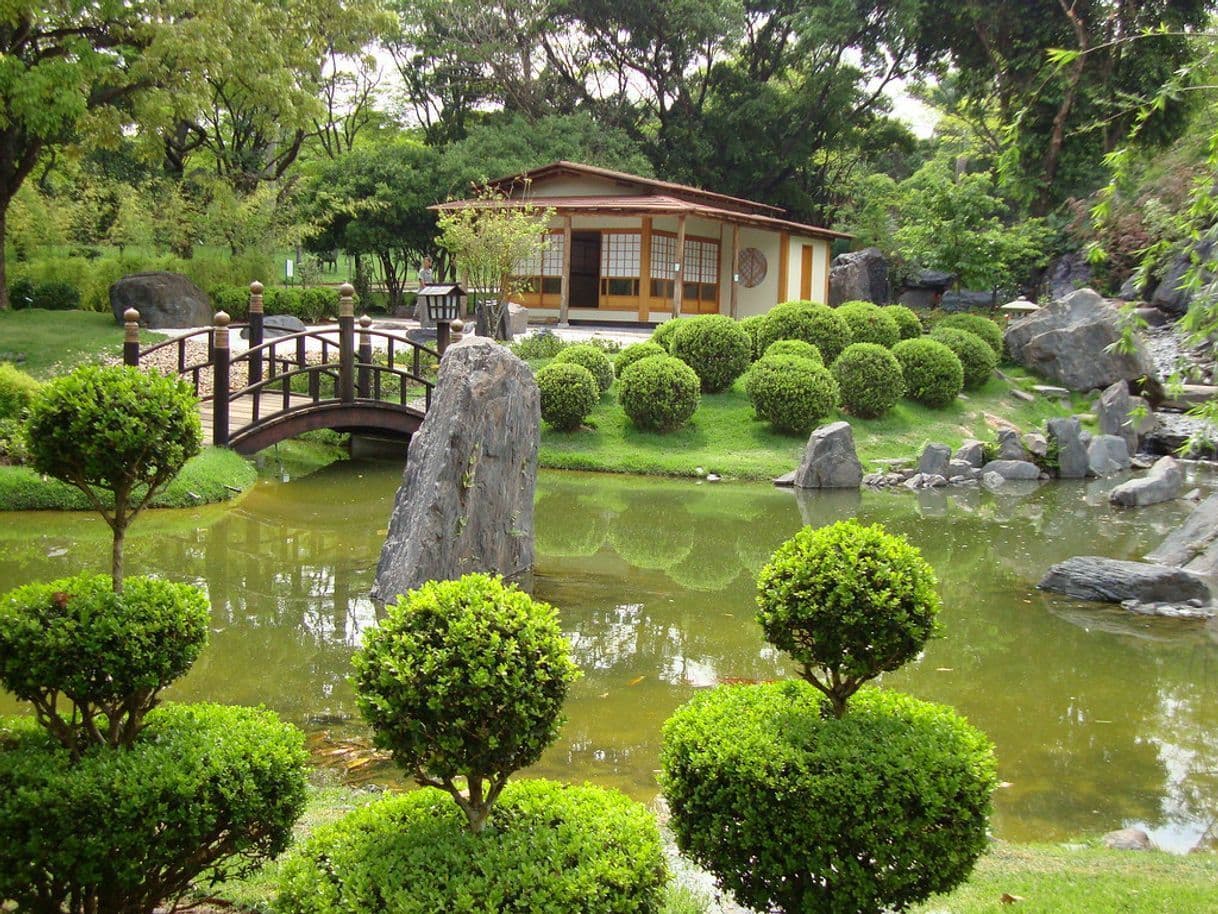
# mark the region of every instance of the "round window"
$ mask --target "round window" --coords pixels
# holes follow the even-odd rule
[[[764,254],[756,248],[748,247],[740,251],[738,265],[738,271],[741,284],[748,289],[758,286],[765,278],[767,273],[767,262]]]

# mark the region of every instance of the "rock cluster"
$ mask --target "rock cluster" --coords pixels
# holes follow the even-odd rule
[[[834,307],[848,301],[861,300],[883,305],[890,301],[889,268],[887,260],[879,249],[873,247],[842,254],[833,259],[830,269],[829,288],[829,304]]]

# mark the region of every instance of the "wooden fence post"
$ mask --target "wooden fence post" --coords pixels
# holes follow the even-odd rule
[[[343,403],[350,403],[354,401],[354,363],[355,359],[354,344],[354,287],[349,283],[344,283],[340,288],[339,315],[339,351],[340,355],[339,376],[339,398]]]
[[[124,333],[123,356],[125,365],[138,367],[140,354],[139,337],[139,311],[133,308],[127,308],[124,313]]]
[[[248,311],[248,318],[249,348],[252,350],[263,343],[263,321],[264,317],[263,304],[263,285],[256,280],[250,283],[250,295]],[[262,380],[262,365],[263,353],[259,351],[248,358],[248,384],[253,385]]]
[[[365,314],[359,318],[360,336],[358,359],[360,365],[358,375],[358,396],[362,399],[370,399],[370,386],[372,354],[372,346],[371,337],[367,331],[372,323],[371,318]]]
[[[214,318],[213,342],[214,358],[213,385],[212,391],[213,405],[213,443],[217,446],[227,446],[229,441],[230,372],[229,325],[231,321],[230,317],[225,311],[218,311]]]

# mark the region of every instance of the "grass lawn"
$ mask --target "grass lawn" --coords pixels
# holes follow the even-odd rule
[[[697,467],[725,476],[753,479],[769,478],[794,470],[807,439],[774,433],[766,422],[754,418],[752,406],[744,392],[744,379],[740,379],[723,394],[704,395],[698,410],[686,427],[667,434],[642,431],[630,424],[617,401],[616,385],[605,395],[589,420],[590,427],[569,433],[543,428],[539,463],[544,467],[683,476],[693,476]],[[1062,402],[1039,397],[1031,404],[1012,397],[1012,386],[1028,390],[1039,381],[1016,367],[1002,367],[1010,382],[995,376],[983,389],[968,392],[945,410],[932,410],[904,399],[884,417],[867,421],[840,414],[825,421],[844,419],[851,423],[859,456],[867,471],[874,469],[870,462],[886,458],[916,457],[928,442],[940,442],[954,447],[967,438],[994,439],[993,419],[1009,421],[1024,431],[1042,427],[1046,419],[1088,410],[1084,397]],[[545,362],[529,362],[535,369]]]
[[[81,311],[47,311],[40,308],[16,311],[0,311],[0,361],[13,361],[24,371],[38,378],[45,379],[69,370],[79,363],[95,360],[104,356],[120,356],[122,351],[123,330],[115,321],[112,314]],[[163,335],[142,331],[141,342],[144,346],[163,339]]]

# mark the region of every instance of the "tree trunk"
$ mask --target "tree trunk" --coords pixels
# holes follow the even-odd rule
[[[8,199],[1,199],[0,204],[0,311],[9,310],[10,304],[7,280],[7,270],[5,250],[6,246],[6,226]]]
[[[120,526],[116,525],[113,529],[112,560],[112,586],[115,593],[119,594],[123,593],[124,556],[125,524]]]

